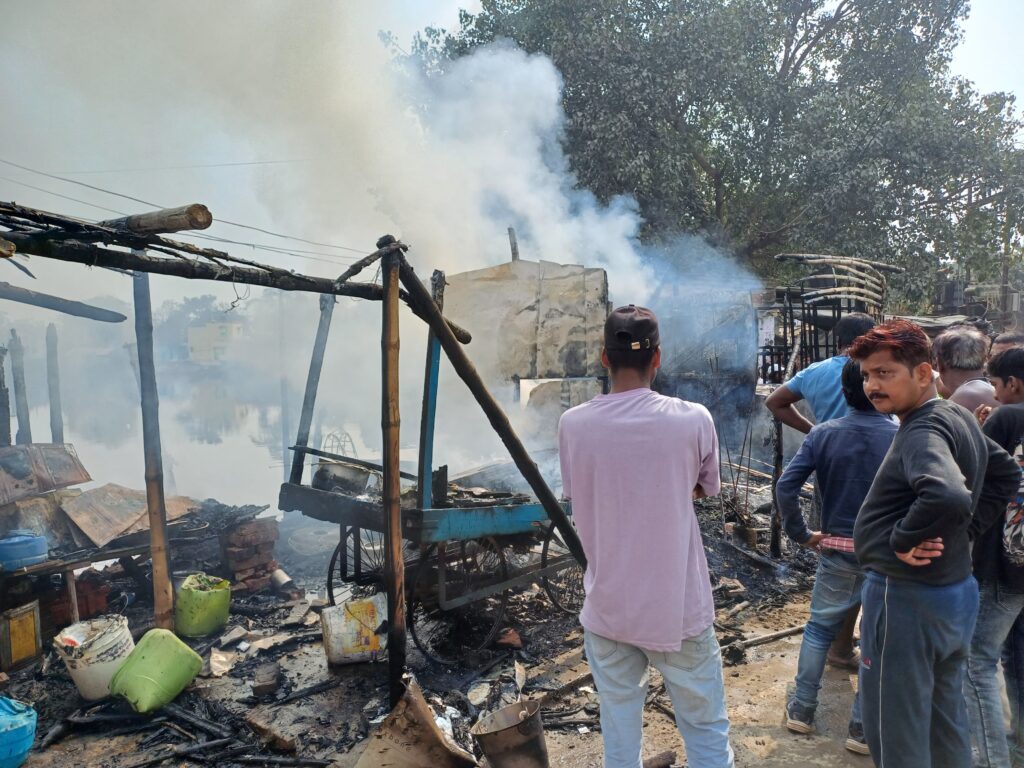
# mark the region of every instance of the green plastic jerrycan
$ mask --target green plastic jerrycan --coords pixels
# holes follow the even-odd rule
[[[229,581],[199,573],[187,577],[182,584],[176,597],[175,610],[175,629],[178,634],[185,637],[201,637],[222,630],[227,623],[230,607],[231,590]]]
[[[154,711],[172,701],[192,682],[203,666],[202,659],[173,633],[167,630],[156,628],[146,633],[111,680],[110,687],[111,694],[126,698],[136,712],[145,713]]]

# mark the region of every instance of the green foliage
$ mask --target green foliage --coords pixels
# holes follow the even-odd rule
[[[564,77],[565,147],[578,182],[606,201],[624,192],[636,196],[645,220],[644,237],[653,243],[682,231],[700,233],[713,244],[730,249],[765,277],[780,269],[772,256],[783,251],[810,251],[880,259],[909,268],[894,285],[905,307],[926,305],[940,268],[987,279],[997,276],[1002,255],[1020,261],[1024,196],[1024,159],[1014,142],[1022,127],[1011,95],[977,93],[970,83],[950,75],[949,62],[967,6],[962,0],[591,0],[484,0],[480,14],[462,13],[458,31],[426,29],[414,45],[412,59],[429,72],[443,72],[449,61],[504,38],[527,50],[549,55]]]

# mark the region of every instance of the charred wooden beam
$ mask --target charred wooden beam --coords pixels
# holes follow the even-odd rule
[[[11,428],[11,416],[9,391],[6,384],[3,362],[8,350],[4,347],[0,347],[0,447],[10,446],[12,441]]]
[[[15,243],[21,252],[43,257],[90,266],[167,275],[184,278],[254,285],[285,290],[337,295],[380,301],[383,297],[383,289],[376,284],[343,282],[339,284],[334,280],[257,267],[232,266],[227,263],[218,263],[205,259],[190,259],[180,255],[168,258],[102,247],[74,240],[58,240],[47,234],[29,234],[18,232],[4,232],[3,237]],[[473,339],[470,333],[447,319],[447,325],[460,343],[467,344]],[[415,314],[419,311],[410,303],[407,292],[400,291],[400,298],[408,304]]]
[[[321,294],[320,299],[320,317],[312,351],[296,441],[289,479],[291,484],[300,484],[307,452],[296,448],[307,449],[309,437],[329,331],[336,299],[331,295]]]
[[[120,313],[83,303],[15,286],[5,282],[0,282],[0,299],[8,300],[61,312],[73,316],[105,322],[123,322],[127,317]]]
[[[400,277],[408,292],[416,313],[425,319],[438,338],[453,367],[478,402],[493,428],[507,448],[512,459],[561,535],[567,547],[582,567],[586,569],[586,559],[580,539],[560,504],[513,428],[502,408],[489,391],[464,350],[446,324],[440,310],[410,265],[401,257]]]
[[[213,218],[206,206],[199,204],[191,204],[174,208],[165,209],[99,222],[99,226],[140,234],[153,234],[206,229],[212,224]]]

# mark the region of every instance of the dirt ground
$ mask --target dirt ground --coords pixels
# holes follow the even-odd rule
[[[815,734],[808,736],[791,735],[783,726],[784,702],[794,674],[801,636],[797,635],[749,650],[746,663],[724,669],[737,766],[767,768],[775,766],[870,766],[870,758],[850,754],[843,746],[856,676],[829,668],[825,677]],[[300,753],[330,759],[337,768],[353,768],[365,746],[366,718],[384,712],[386,664],[358,665],[329,671],[321,648],[316,644],[302,647],[279,657],[282,672],[295,690],[333,676],[341,679],[338,687],[289,706],[252,703],[246,680],[229,676],[197,680],[192,694],[220,702],[228,712],[264,726],[285,747],[298,745]],[[140,735],[109,737],[96,733],[70,737],[41,753],[33,753],[26,765],[30,768],[126,767],[138,764]],[[596,729],[548,729],[546,737],[552,768],[586,768],[601,766],[601,735]],[[530,666],[524,695],[538,695],[539,690],[550,689],[587,672],[580,634],[570,626],[568,646],[557,655]],[[645,711],[645,756],[675,749],[681,765],[686,765],[681,739],[669,716],[651,705]],[[802,623],[807,617],[806,599],[799,600],[743,624],[744,633],[751,637]],[[445,681],[428,673],[420,677],[428,696],[445,692],[437,686]],[[656,673],[652,674],[652,686],[660,682]],[[343,752],[332,746],[344,742]],[[577,696],[595,696],[585,691]]]

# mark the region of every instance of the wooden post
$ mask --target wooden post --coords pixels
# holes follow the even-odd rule
[[[32,443],[29,407],[27,397],[24,363],[24,349],[22,343],[15,330],[11,328],[11,338],[9,349],[11,357],[12,373],[17,421],[16,443],[20,445]]]
[[[49,398],[49,408],[51,439],[52,443],[64,443],[64,435],[58,352],[58,341],[56,328],[54,324],[50,323],[47,328],[46,335],[47,359],[47,378]]]
[[[65,585],[66,595],[69,601],[69,605],[72,624],[80,622],[80,616],[77,598],[76,577],[73,569],[63,573]]]
[[[512,459],[556,527],[569,550],[582,567],[586,569],[586,559],[579,537],[561,506],[511,425],[501,406],[490,393],[438,308],[410,265],[401,257],[400,276],[416,314],[424,318],[438,338],[442,347],[456,372],[468,387],[487,417],[491,425],[507,448]]]
[[[11,432],[11,416],[9,390],[6,385],[6,381],[3,362],[8,350],[4,347],[0,347],[0,446],[10,446],[12,437]]]
[[[288,384],[285,345],[284,294],[279,292],[278,297],[279,303],[278,344],[280,378],[281,438],[281,449],[283,480],[288,481],[292,471],[289,463],[291,439],[290,408],[288,394]]]
[[[99,226],[130,232],[136,234],[154,234],[206,229],[212,224],[213,218],[209,210],[203,204],[192,204],[173,208],[154,211],[101,222]]]
[[[296,448],[308,448],[309,436],[326,346],[335,303],[334,295],[320,294],[320,317],[310,361],[296,441]],[[303,468],[308,455],[300,451],[294,451],[292,458],[291,470],[288,481],[293,484],[301,484]]]
[[[134,275],[134,293],[135,327],[137,346],[141,396],[147,506],[149,523],[154,597],[154,625],[159,628],[173,629],[173,592],[169,571],[159,415],[159,404],[154,362],[152,317],[149,278],[147,273],[137,271]]]
[[[432,471],[433,457],[433,448],[441,350],[440,343],[433,331],[428,330],[423,403],[421,419],[418,460],[418,505],[421,510],[433,507]],[[443,297],[445,284],[445,273],[435,269],[431,279],[432,297],[437,306],[443,309]]]
[[[405,690],[402,679],[405,670],[406,650],[406,632],[404,570],[401,523],[399,457],[400,414],[399,409],[399,257],[396,251],[383,256],[383,266],[382,371],[383,495],[386,539],[385,546],[385,567],[388,597],[388,623],[389,692],[391,707],[397,706]]]

